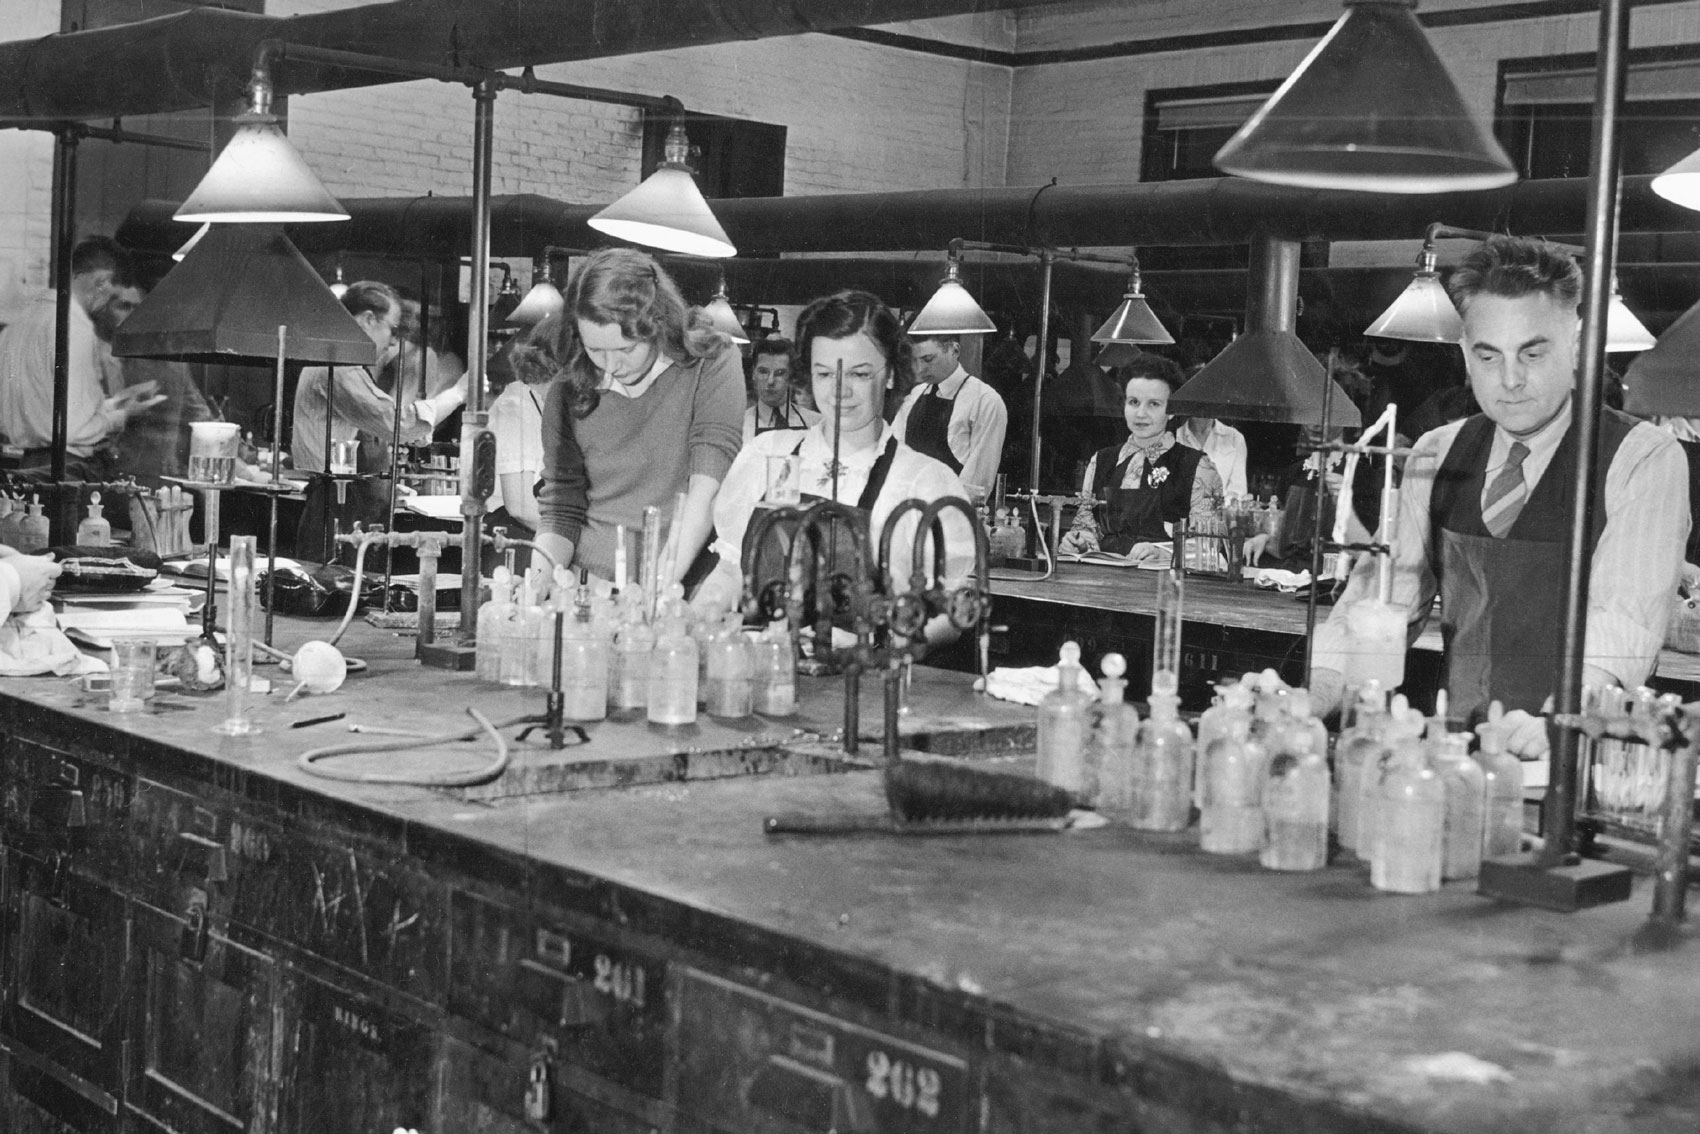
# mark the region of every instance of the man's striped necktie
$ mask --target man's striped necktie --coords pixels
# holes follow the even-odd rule
[[[1513,442],[1505,464],[1488,489],[1482,503],[1482,521],[1494,538],[1503,538],[1514,524],[1528,498],[1528,489],[1522,470],[1523,463],[1529,454],[1529,448],[1520,442]]]

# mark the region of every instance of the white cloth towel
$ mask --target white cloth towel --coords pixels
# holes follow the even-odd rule
[[[986,679],[976,680],[976,688],[995,698],[1020,704],[1037,706],[1046,694],[1058,687],[1058,666],[1013,668],[1001,667],[993,669]],[[1097,685],[1082,668],[1079,672],[1079,687],[1082,692],[1095,695],[1099,691]]]

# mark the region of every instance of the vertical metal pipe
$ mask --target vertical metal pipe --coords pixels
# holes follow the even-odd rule
[[[1296,327],[1300,258],[1300,246],[1297,241],[1278,237],[1266,232],[1259,232],[1253,239],[1248,267],[1247,329],[1293,332]]]
[[[265,600],[266,616],[263,642],[269,646],[273,644],[275,605],[275,578],[277,551],[278,495],[275,488],[281,482],[280,465],[282,403],[284,398],[287,345],[287,325],[279,324],[274,376],[274,393],[271,447],[270,489],[267,494],[268,504],[268,563]]]
[[[68,127],[55,134],[53,211],[56,237],[54,280],[56,290],[55,345],[53,364],[53,395],[50,452],[50,477],[55,484],[63,483],[67,476],[70,305],[74,300],[71,289],[72,276],[71,259],[75,242],[76,182],[78,134]],[[55,533],[54,538],[59,539],[63,533]]]
[[[1685,919],[1696,772],[1696,754],[1693,736],[1686,734],[1686,720],[1679,719],[1676,725],[1681,743],[1665,751],[1669,761],[1666,794],[1661,817],[1654,873],[1655,887],[1652,917],[1654,921],[1674,925]]]
[[[1033,417],[1031,429],[1030,486],[1035,493],[1040,492],[1041,422],[1043,383],[1047,371],[1053,263],[1054,255],[1048,249],[1040,253],[1042,268],[1041,316],[1036,349],[1033,396]]]
[[[463,410],[460,474],[463,527],[460,616],[460,642],[467,647],[475,643],[481,569],[484,499],[473,492],[476,441],[488,423],[483,400],[488,344],[488,306],[492,168],[493,156],[493,112],[497,91],[494,80],[484,79],[474,89],[475,111],[471,272],[467,361],[468,369],[468,392]]]
[[[1567,574],[1557,714],[1574,714],[1580,711],[1590,564],[1589,535],[1593,528],[1592,503],[1601,472],[1597,459],[1601,378],[1605,363],[1606,322],[1616,247],[1620,153],[1619,114],[1625,89],[1629,10],[1628,0],[1603,0],[1600,21],[1596,100],[1586,235],[1587,257],[1580,354],[1573,397],[1573,428],[1576,445],[1576,470],[1567,543]],[[1544,803],[1542,865],[1554,866],[1574,852],[1579,736],[1576,730],[1549,725],[1550,749],[1549,787]]]

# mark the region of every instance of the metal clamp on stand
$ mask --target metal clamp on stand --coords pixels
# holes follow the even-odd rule
[[[416,550],[420,560],[419,582],[418,629],[415,655],[423,664],[438,668],[465,670],[474,667],[469,652],[458,648],[445,648],[437,643],[436,627],[438,566],[444,546],[459,537],[454,533],[423,531],[401,533],[378,530],[357,530],[350,534],[337,536],[335,541],[362,549],[375,544],[387,548],[406,547]],[[360,562],[357,558],[354,598],[350,601],[358,601],[360,582]]]

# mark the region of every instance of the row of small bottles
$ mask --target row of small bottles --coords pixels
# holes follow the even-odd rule
[[[1521,849],[1522,766],[1506,751],[1498,704],[1478,730],[1482,751],[1472,757],[1467,734],[1446,732],[1444,693],[1435,718],[1428,722],[1399,695],[1391,704],[1373,681],[1361,691],[1330,768],[1328,732],[1313,714],[1307,690],[1288,688],[1272,670],[1220,687],[1215,703],[1199,718],[1197,736],[1181,718],[1172,674],[1158,674],[1146,722],[1124,698],[1126,663],[1118,654],[1105,655],[1098,699],[1080,689],[1079,649],[1072,641],[1061,648],[1058,687],[1041,701],[1038,718],[1038,777],[1071,792],[1108,818],[1139,830],[1178,831],[1188,828],[1195,805],[1200,813],[1200,849],[1216,854],[1258,854],[1263,867],[1285,871],[1319,870],[1328,863],[1329,835],[1370,865],[1372,885],[1391,892],[1419,893],[1437,890],[1443,880],[1474,878],[1484,856],[1511,854]]]
[[[641,588],[630,588],[616,596],[594,598],[583,574],[575,588],[566,568],[557,568],[549,594],[544,594],[544,572],[535,568],[517,581],[505,566],[495,569],[490,600],[479,609],[477,675],[484,680],[518,686],[551,686],[558,625],[560,621],[561,683],[566,718],[579,721],[603,720],[609,712],[644,710],[649,722],[668,725],[693,724],[700,708],[719,718],[792,714],[796,705],[795,660],[792,642],[783,622],[774,623],[755,636],[745,635],[740,614],[695,619],[684,602],[682,586],[673,583],[658,600],[652,621]]]
[[[27,505],[22,496],[15,497],[0,492],[0,544],[25,553],[39,552],[49,546],[49,523],[38,496],[32,494]],[[111,543],[109,527],[104,539],[84,541],[79,533],[78,544],[95,543],[102,545]],[[92,495],[95,502],[90,513],[91,517],[98,515],[99,493]]]

